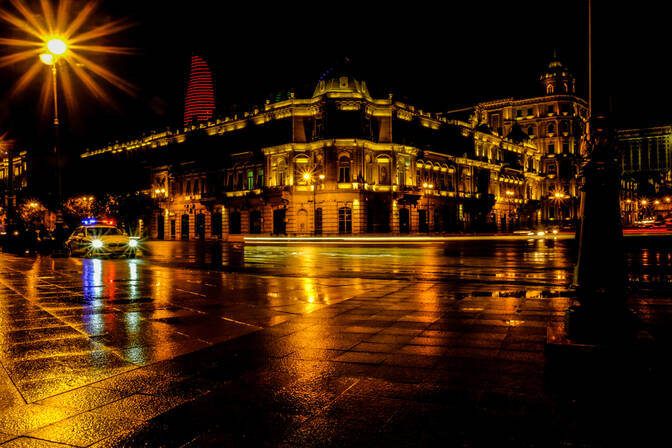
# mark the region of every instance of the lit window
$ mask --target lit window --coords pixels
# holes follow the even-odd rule
[[[338,209],[339,215],[339,233],[352,233],[352,210],[348,207],[342,207]]]
[[[342,156],[339,160],[339,178],[338,182],[350,182],[350,160],[347,156]]]

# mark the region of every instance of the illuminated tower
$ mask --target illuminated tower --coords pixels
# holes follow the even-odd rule
[[[195,121],[197,122],[206,121],[212,117],[215,107],[214,92],[211,73],[206,62],[203,58],[194,55],[191,59],[191,67],[185,102],[184,125],[187,126]]]
[[[556,53],[554,52],[553,60],[550,63],[546,71],[541,77],[541,82],[547,95],[552,95],[575,94],[575,80],[573,76],[562,63],[558,58]]]

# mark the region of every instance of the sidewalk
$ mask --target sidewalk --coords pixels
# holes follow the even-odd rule
[[[13,409],[0,412],[0,442],[2,447],[35,446],[150,447],[253,446],[470,446],[651,446],[669,426],[666,409],[670,401],[669,370],[666,365],[642,365],[640,369],[614,369],[606,376],[587,375],[584,387],[563,388],[562,381],[549,388],[544,351],[547,326],[560,324],[571,297],[564,289],[474,283],[402,282],[390,280],[359,294],[293,318],[184,355],[138,367],[133,366],[105,379]],[[659,340],[669,342],[672,300],[661,295],[633,296],[632,305]],[[0,370],[1,404],[11,406],[13,398],[3,393],[11,388]]]

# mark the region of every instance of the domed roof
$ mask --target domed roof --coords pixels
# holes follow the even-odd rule
[[[355,96],[371,99],[371,96],[364,81],[359,81],[349,76],[341,76],[319,81],[312,96],[315,97],[328,93],[352,94]]]
[[[560,60],[555,52],[554,53],[553,58],[549,64],[546,73],[542,74],[541,79],[560,76],[565,77],[572,77],[571,73],[568,70]]]

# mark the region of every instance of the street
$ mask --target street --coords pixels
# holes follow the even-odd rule
[[[449,441],[474,445],[491,443],[496,434],[518,446],[584,443],[593,437],[603,442],[600,426],[584,427],[581,416],[566,412],[544,385],[544,346],[547,325],[560,324],[572,297],[573,240],[534,239],[503,241],[464,241],[417,245],[344,246],[270,245],[149,241],[138,259],[96,259],[0,256],[0,442],[10,446],[50,446],[48,442],[77,446],[213,446],[232,445],[324,446],[379,445],[408,446]],[[633,307],[655,331],[672,317],[669,295],[672,278],[672,246],[666,239],[627,241],[627,256]],[[484,422],[498,429],[487,435],[478,429]],[[668,329],[655,336],[668,338]]]

